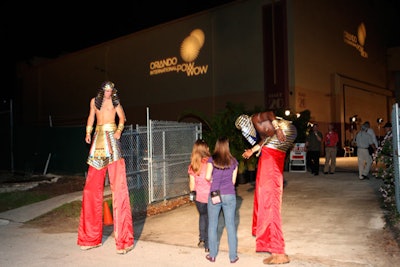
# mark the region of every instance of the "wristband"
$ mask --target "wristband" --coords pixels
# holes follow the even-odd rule
[[[124,124],[119,124],[117,128],[117,132],[119,130],[121,132],[122,132],[124,128]]]
[[[251,149],[251,150],[253,153],[259,151],[261,147],[260,146],[258,143],[257,145],[256,145],[252,148]]]
[[[92,126],[86,126],[86,134],[88,135],[89,133],[89,136],[92,132],[93,128]]]
[[[277,120],[273,120],[272,123],[273,126],[275,130],[279,129],[279,124]]]

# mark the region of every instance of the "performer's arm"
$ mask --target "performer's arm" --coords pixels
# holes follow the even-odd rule
[[[90,108],[89,115],[87,121],[86,128],[86,132],[85,139],[86,143],[90,144],[91,142],[91,135],[93,130],[93,126],[95,119],[95,105],[94,98],[92,98],[92,99],[90,102]]]
[[[259,113],[252,116],[252,120],[254,125],[256,129],[260,134],[262,136],[272,136],[276,133],[278,140],[282,142],[286,140],[286,137],[284,133],[280,128],[274,112],[272,111],[264,111],[266,112]],[[270,123],[272,123],[272,128],[266,126]]]
[[[275,114],[271,111],[265,111],[267,112],[257,113],[252,115],[251,118],[253,124],[260,137],[260,138],[259,142],[250,149],[246,149],[242,156],[243,157],[247,159],[251,157],[252,155],[260,150],[266,138],[274,135],[275,131],[272,126],[271,124],[271,120],[269,119],[275,119]]]
[[[120,104],[116,107],[116,111],[119,119],[119,123],[116,132],[115,131],[114,136],[116,139],[120,139],[122,133],[124,128],[124,126],[126,119],[125,114],[123,108],[121,104]]]

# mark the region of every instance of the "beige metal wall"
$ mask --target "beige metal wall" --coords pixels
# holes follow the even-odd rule
[[[243,0],[139,32],[43,63],[34,68],[24,69],[21,73],[24,96],[25,122],[46,123],[50,115],[55,123],[85,124],[90,98],[94,96],[102,81],[109,78],[116,83],[130,124],[144,124],[146,117],[146,107],[150,108],[151,118],[158,120],[176,120],[183,112],[192,110],[210,115],[224,108],[227,102],[242,102],[249,108],[264,105],[263,31],[262,18],[262,7],[273,2],[265,0]],[[387,89],[386,58],[382,40],[373,11],[363,0],[344,1],[287,0],[290,106],[294,113],[309,109],[312,115],[312,120],[320,123],[323,130],[330,121],[340,125],[343,141],[346,137],[346,123],[349,116],[360,113],[363,120],[375,121],[378,115],[388,119],[390,110],[387,106],[393,102],[393,90]],[[150,64],[175,57],[180,65],[184,63],[180,55],[181,45],[194,29],[201,29],[204,33],[204,41],[194,62],[195,66],[205,68],[202,74],[190,76],[182,72],[169,72],[157,75],[150,75]],[[361,23],[365,24],[366,36],[363,48],[369,57],[363,57],[359,50],[344,41],[344,32],[358,37],[358,28]],[[363,101],[372,97],[380,102],[372,109]]]
[[[295,104],[296,110],[310,109],[313,120],[325,125],[330,122],[339,123],[344,127],[347,117],[356,114],[363,114],[363,120],[375,121],[378,116],[388,118],[387,106],[391,101],[386,98],[391,98],[392,93],[387,91],[386,60],[386,51],[383,42],[383,37],[378,27],[380,23],[373,7],[364,1],[350,1],[342,0],[336,1],[299,0],[295,1],[288,1],[291,15],[289,19],[291,27],[289,35],[292,41],[291,61],[289,65],[293,67],[291,81],[291,87],[296,97]],[[357,84],[356,90],[345,90],[345,94],[341,91],[341,82],[331,77],[346,77],[346,80],[354,80]],[[366,34],[365,41],[359,34],[359,27],[362,22],[365,26]],[[345,32],[355,40],[354,46],[345,42]],[[366,102],[372,95],[377,101],[376,105],[369,105],[370,101]],[[364,49],[365,54],[361,52],[360,47]]]
[[[107,79],[114,80],[127,115],[128,123],[143,124],[146,119],[146,108],[149,107],[152,118],[159,120],[175,120],[185,111],[195,110],[210,115],[224,108],[227,102],[243,102],[250,108],[263,105],[263,80],[261,6],[269,1],[252,0],[242,1],[168,23],[104,43],[60,58],[40,65],[32,69],[27,69],[22,73],[25,96],[23,106],[32,111],[25,113],[25,122],[46,122],[50,115],[55,124],[68,121],[81,124],[85,124],[90,98],[94,96],[101,83]],[[174,58],[179,66],[185,63],[180,54],[181,44],[193,31],[198,29],[204,33],[204,44],[200,47],[198,55],[193,63],[195,67],[202,68],[203,72],[196,75],[188,75],[184,72],[171,71],[151,76],[152,66]]]

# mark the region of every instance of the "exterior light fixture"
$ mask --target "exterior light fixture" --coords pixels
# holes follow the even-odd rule
[[[350,118],[350,122],[354,123],[355,122],[357,121],[357,116],[359,115],[354,115]]]

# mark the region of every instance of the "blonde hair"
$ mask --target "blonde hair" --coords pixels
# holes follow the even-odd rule
[[[194,144],[192,149],[191,160],[190,166],[194,173],[199,174],[201,170],[202,159],[205,158],[210,157],[209,147],[205,141],[201,139],[198,139]]]

